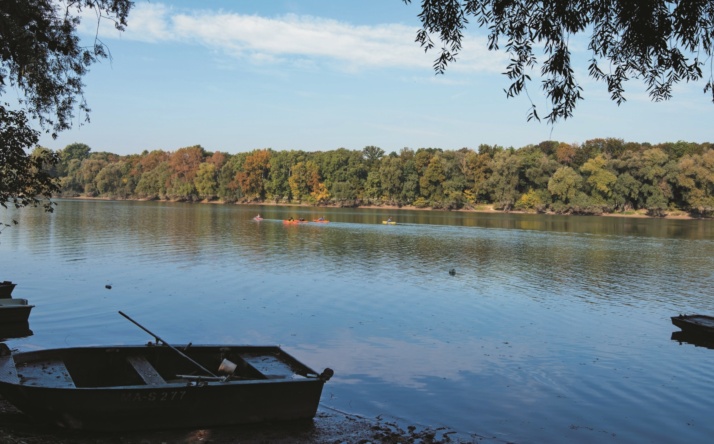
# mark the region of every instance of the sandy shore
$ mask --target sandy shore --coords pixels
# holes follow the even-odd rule
[[[355,209],[378,209],[388,211],[402,210],[415,211],[448,211],[468,213],[521,214],[526,214],[557,215],[551,212],[541,213],[518,211],[506,211],[496,210],[492,204],[481,204],[473,208],[453,210],[435,210],[431,208],[419,208],[412,206],[372,205],[360,205]],[[336,205],[316,206],[306,204],[265,202],[245,202],[229,203],[219,200],[209,201],[205,200],[198,203],[222,205],[263,206],[297,207],[310,208],[342,208]],[[653,217],[646,214],[646,210],[631,211],[612,213],[605,213],[598,215],[604,217],[615,217],[638,218],[657,219],[660,217]],[[666,219],[689,220],[711,220],[714,218],[697,218],[684,211],[668,211],[663,218]],[[102,200],[111,201],[116,199],[78,196],[64,199],[81,200]],[[568,214],[564,216],[577,217],[580,215],[572,215]],[[146,199],[135,199],[138,201],[146,201]]]

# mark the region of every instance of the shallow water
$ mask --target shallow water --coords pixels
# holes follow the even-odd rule
[[[147,202],[61,201],[52,215],[33,209],[2,211],[1,223],[14,216],[20,223],[0,233],[0,278],[18,282],[14,296],[28,298],[35,306],[29,320],[33,336],[7,340],[16,349],[147,342],[150,337],[116,313],[120,309],[169,342],[278,344],[317,371],[331,366],[336,373],[323,392],[322,407],[372,417],[380,416],[430,427],[448,427],[462,435],[514,442],[704,442],[712,436],[714,350],[672,340],[672,314],[714,311],[714,222],[710,221],[282,207],[203,205]],[[281,221],[290,216],[312,219],[324,215],[331,223],[284,226]],[[394,226],[380,224],[390,215],[401,224]],[[258,223],[250,219],[259,211],[266,219]]]

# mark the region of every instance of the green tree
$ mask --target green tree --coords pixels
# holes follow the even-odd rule
[[[271,165],[270,172],[267,183],[265,183],[266,196],[277,203],[283,201],[291,201],[293,197],[289,181],[293,165],[305,160],[305,153],[301,151],[279,151],[271,153]]]
[[[430,159],[428,164],[419,180],[420,190],[422,196],[433,204],[435,202],[443,202],[444,198],[442,183],[446,180],[445,167],[442,157],[438,154],[434,154]]]
[[[467,200],[473,203],[484,202],[489,199],[489,179],[492,173],[493,158],[488,149],[478,153],[474,152],[468,153],[465,157],[464,175],[466,179],[468,188],[466,195]]]
[[[381,162],[379,170],[379,181],[384,195],[390,204],[396,204],[402,191],[404,179],[401,160],[397,157],[386,157]]]
[[[25,114],[20,111],[10,111],[0,106],[0,205],[6,208],[9,202],[17,208],[42,205],[46,211],[52,211],[51,195],[59,190],[59,183],[48,172],[49,167],[57,164],[58,158],[54,153],[46,149],[36,149],[30,156],[25,152],[26,147],[35,145],[39,139],[38,133],[27,126]]]
[[[373,170],[368,173],[367,179],[365,183],[364,190],[364,197],[371,203],[382,203],[383,198],[383,194],[382,185],[380,181],[380,174],[377,170]]]
[[[199,198],[213,200],[217,193],[217,171],[215,163],[205,162],[200,164],[195,178],[194,179],[194,185],[199,196]]]
[[[559,164],[553,158],[549,157],[537,146],[530,146],[519,149],[517,153],[520,159],[520,167],[521,175],[519,183],[519,190],[524,191],[534,189],[546,189],[549,179],[558,168]]]
[[[634,0],[584,0],[580,1],[540,0],[430,0],[422,2],[420,15],[422,29],[417,32],[416,41],[427,51],[435,47],[431,35],[438,35],[441,50],[433,65],[437,73],[443,73],[448,64],[455,62],[462,48],[463,32],[470,19],[481,27],[488,28],[488,50],[499,50],[503,41],[510,60],[504,74],[513,82],[507,91],[507,97],[513,97],[527,90],[532,71],[540,63],[543,90],[550,103],[551,112],[545,117],[551,122],[570,117],[581,98],[582,89],[571,64],[570,44],[576,34],[586,35],[589,40],[587,47],[591,53],[589,76],[606,84],[612,100],[619,104],[625,100],[623,83],[632,78],[642,79],[654,101],[670,99],[673,85],[681,81],[697,81],[704,76],[702,69],[714,55],[714,10],[710,1]],[[704,92],[710,92],[714,101],[714,78],[710,69]],[[539,63],[534,48],[542,48],[545,58]],[[528,118],[540,119],[534,104]],[[601,62],[608,68],[601,71]]]
[[[374,146],[366,146],[362,151],[366,164],[367,168],[370,170],[374,168],[378,168],[379,162],[384,155],[384,150],[378,147]]]
[[[617,181],[617,177],[613,171],[609,168],[607,160],[604,156],[600,154],[589,160],[580,168],[580,172],[585,174],[585,183],[588,187],[587,192],[598,201],[603,202],[607,202],[612,196],[613,192],[612,187]]]
[[[574,169],[568,166],[563,166],[556,171],[548,183],[548,190],[555,199],[556,201],[566,205],[576,197],[580,190],[582,178]]]
[[[105,195],[111,197],[116,197],[125,198],[133,194],[133,190],[128,186],[128,180],[126,176],[128,169],[128,165],[123,161],[107,163],[97,174],[95,178],[96,189],[101,195]]]
[[[71,127],[76,109],[88,116],[89,109],[84,99],[82,79],[91,64],[107,56],[108,52],[98,38],[93,45],[83,45],[76,34],[82,10],[94,10],[98,18],[112,20],[118,30],[123,30],[133,2],[129,0],[84,0],[80,2],[64,2],[49,0],[3,0],[0,4],[0,97],[4,97],[8,89],[17,100],[17,109],[13,111],[7,101],[0,102],[0,167],[3,173],[0,182],[0,200],[4,206],[9,198],[16,207],[36,206],[45,200],[44,207],[48,211],[52,209],[51,197],[59,188],[58,182],[38,167],[38,162],[51,169],[58,163],[55,154],[47,151],[27,153],[39,141],[38,133],[29,124],[28,117],[36,121],[40,128],[56,137],[57,133]]]
[[[692,155],[686,155],[679,160],[677,171],[676,184],[683,196],[683,206],[691,212],[698,215],[709,216],[714,215],[714,149],[709,149],[701,155],[696,154]]]
[[[242,189],[236,180],[236,176],[241,169],[246,157],[246,153],[240,153],[236,155],[228,157],[225,163],[221,168],[217,178],[218,186],[217,193],[219,198],[226,202],[232,203],[237,201],[243,197]]]
[[[492,173],[489,178],[487,184],[490,191],[491,199],[496,208],[508,211],[512,209],[519,198],[518,188],[520,179],[520,159],[516,156],[512,150],[504,150],[496,153],[492,162]]]
[[[167,197],[168,193],[168,189],[171,179],[171,169],[167,160],[157,164],[151,169],[142,173],[141,177],[135,189],[137,197],[151,199],[162,199]]]

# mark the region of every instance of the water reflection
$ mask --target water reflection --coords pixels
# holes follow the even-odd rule
[[[336,375],[325,388],[323,406],[368,416],[382,415],[518,442],[599,442],[603,436],[615,436],[623,442],[645,441],[653,422],[658,424],[653,440],[699,442],[712,436],[708,414],[713,408],[710,374],[697,370],[714,364],[714,354],[668,341],[673,313],[714,311],[714,222],[394,210],[176,204],[161,202],[100,202],[62,201],[53,215],[31,210],[16,214],[21,225],[4,231],[0,239],[3,275],[22,283],[24,295],[33,301],[33,336],[14,340],[13,346],[24,349],[118,343],[135,344],[149,340],[116,314],[122,309],[172,343],[221,343],[280,344],[312,368],[334,367]],[[324,215],[331,223],[284,226],[281,221],[291,216],[310,220]],[[399,226],[381,225],[387,215],[397,219]],[[251,219],[258,211],[266,218],[258,223]],[[668,415],[672,403],[685,407]]]
[[[5,323],[0,324],[0,341],[17,338],[23,338],[28,337],[33,335],[33,333],[30,329],[28,320],[23,322]]]
[[[672,332],[671,338],[673,341],[677,341],[680,345],[684,344],[688,344],[693,345],[697,347],[702,347],[712,349],[714,349],[714,338],[710,335],[700,334],[689,332],[681,331]]]

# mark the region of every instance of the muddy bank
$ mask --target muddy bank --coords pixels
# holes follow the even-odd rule
[[[71,431],[40,423],[20,412],[12,405],[0,397],[0,442],[7,444],[169,444],[177,443],[188,444],[208,443],[217,444],[240,443],[244,444],[273,443],[279,444],[396,443],[465,443],[484,442],[484,437],[456,437],[455,433],[442,428],[436,429],[401,425],[379,419],[369,419],[344,413],[320,409],[313,421],[261,424],[197,430],[162,430],[114,433]]]

